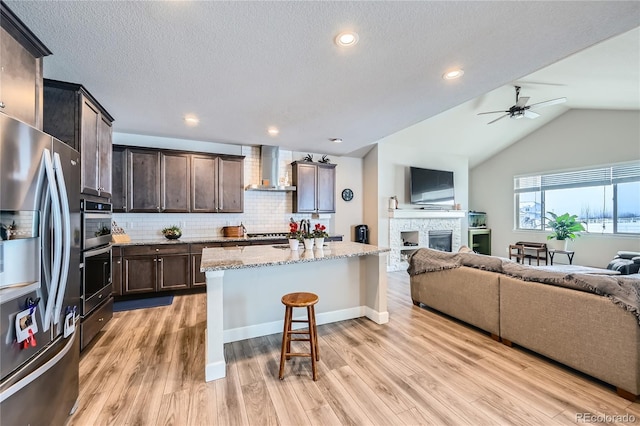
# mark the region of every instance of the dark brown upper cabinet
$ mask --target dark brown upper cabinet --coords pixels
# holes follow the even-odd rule
[[[44,79],[44,111],[43,130],[64,142],[80,152],[81,156],[81,193],[108,198],[112,198],[112,128],[113,118],[82,85],[54,80]]]
[[[216,157],[208,155],[192,155],[192,197],[191,212],[207,212],[228,213],[243,212],[244,188],[243,157],[220,156]]]
[[[331,164],[297,161],[292,163],[292,173],[293,183],[296,187],[296,191],[293,194],[293,213],[335,213],[335,164]]]
[[[43,109],[42,105],[43,87],[43,57],[52,54],[46,47],[7,6],[4,2],[0,2],[0,111],[41,130],[42,124]]]
[[[180,153],[160,152],[160,165],[161,169],[160,178],[160,189],[161,211],[166,212],[189,212],[189,205],[190,199],[189,195],[190,183],[190,155]]]
[[[113,146],[113,180],[114,184],[113,209],[117,212],[242,212],[244,198],[243,157],[156,149],[120,146]]]

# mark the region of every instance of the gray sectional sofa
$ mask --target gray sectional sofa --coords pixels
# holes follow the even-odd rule
[[[495,257],[460,253],[453,254],[421,249],[411,257],[409,267],[411,294],[414,305],[422,304],[487,331],[496,339],[508,344],[515,343],[615,386],[620,396],[633,401],[640,393],[640,314],[631,302],[625,305],[623,295],[614,303],[611,298],[591,292],[591,284],[597,281],[612,280],[618,283],[623,280],[604,276],[599,277],[549,272]],[[631,283],[631,299],[637,296],[640,280],[625,278],[625,287]]]

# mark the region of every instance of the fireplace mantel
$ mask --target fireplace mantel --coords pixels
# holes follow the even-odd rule
[[[411,209],[394,209],[389,211],[389,218],[404,219],[409,219],[413,218],[417,219],[444,218],[464,218],[466,215],[466,211],[462,210],[433,210]]]

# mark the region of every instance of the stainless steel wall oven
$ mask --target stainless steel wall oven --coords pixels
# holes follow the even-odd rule
[[[83,199],[81,203],[82,231],[82,274],[81,297],[81,334],[80,345],[83,350],[112,316],[112,252],[111,240],[112,212],[112,205],[104,202],[99,202]]]

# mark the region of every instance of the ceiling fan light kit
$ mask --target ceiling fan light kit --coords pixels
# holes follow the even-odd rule
[[[566,102],[566,97],[558,98],[528,105],[529,97],[520,97],[520,86],[514,86],[516,91],[516,103],[507,110],[493,111],[477,113],[479,115],[499,113],[505,114],[491,121],[486,124],[491,124],[503,118],[508,117],[515,119],[527,118],[534,119],[541,115],[531,110]]]

